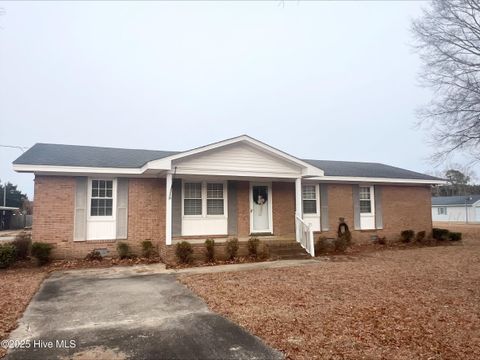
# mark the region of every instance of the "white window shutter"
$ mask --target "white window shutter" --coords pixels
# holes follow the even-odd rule
[[[74,241],[82,241],[86,240],[87,220],[87,213],[88,205],[87,207],[88,177],[76,177],[75,198],[74,226]]]
[[[127,239],[128,235],[128,178],[117,178],[117,198],[116,221],[116,239]]]

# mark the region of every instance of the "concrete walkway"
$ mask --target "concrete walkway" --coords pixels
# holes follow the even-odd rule
[[[271,348],[236,324],[210,311],[204,302],[176,280],[172,270],[167,270],[160,265],[57,272],[44,281],[39,291],[32,300],[19,323],[19,327],[11,333],[10,340],[23,344],[23,348],[9,350],[7,360],[24,359],[108,359],[112,360],[135,359],[282,359],[283,354]]]
[[[120,266],[107,268],[87,269],[62,270],[61,273],[76,276],[94,275],[99,276],[112,278],[119,277],[138,275],[169,274],[192,274],[211,273],[237,271],[245,271],[263,269],[303,266],[317,264],[322,260],[315,258],[314,259],[290,260],[283,260],[260,262],[254,263],[232,264],[210,266],[194,267],[179,269],[167,269],[165,265],[161,263],[155,264],[138,265],[130,266]]]

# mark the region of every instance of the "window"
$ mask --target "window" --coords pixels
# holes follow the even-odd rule
[[[360,213],[370,213],[372,212],[371,199],[370,187],[360,187],[359,195],[360,203]]]
[[[437,210],[437,214],[440,215],[447,215],[447,208],[445,207],[438,207]]]
[[[316,186],[314,185],[304,185],[302,188],[303,211],[304,214],[316,214],[317,212],[316,188]]]
[[[224,213],[223,187],[223,183],[207,183],[207,215],[223,215]]]
[[[202,183],[184,183],[184,215],[202,215]]]
[[[113,202],[113,180],[92,180],[91,187],[91,203],[90,216],[112,216]]]

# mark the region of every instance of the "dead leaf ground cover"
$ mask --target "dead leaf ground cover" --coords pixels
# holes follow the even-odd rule
[[[180,280],[206,300],[211,309],[231,319],[294,359],[328,358],[407,359],[480,359],[480,225],[467,227],[451,227],[456,231],[464,231],[465,240],[454,245],[371,252],[354,256],[335,257],[335,261],[321,261],[317,264],[301,267],[181,276]]]

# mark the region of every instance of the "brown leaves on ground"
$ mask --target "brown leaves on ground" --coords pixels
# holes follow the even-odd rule
[[[290,358],[409,359],[415,358],[430,359],[460,358],[465,359],[479,359],[480,354],[480,232],[478,227],[469,232],[476,237],[454,245],[374,252],[354,257],[340,256],[334,261],[322,261],[317,264],[299,267],[181,276],[181,281],[206,300],[211,309],[240,324],[272,346],[283,351]]]
[[[17,319],[20,318],[25,308],[47,274],[46,270],[35,268],[24,268],[22,269],[8,269],[0,271],[0,339],[6,338],[8,333],[16,327]],[[0,358],[6,353],[5,349],[0,347]]]

